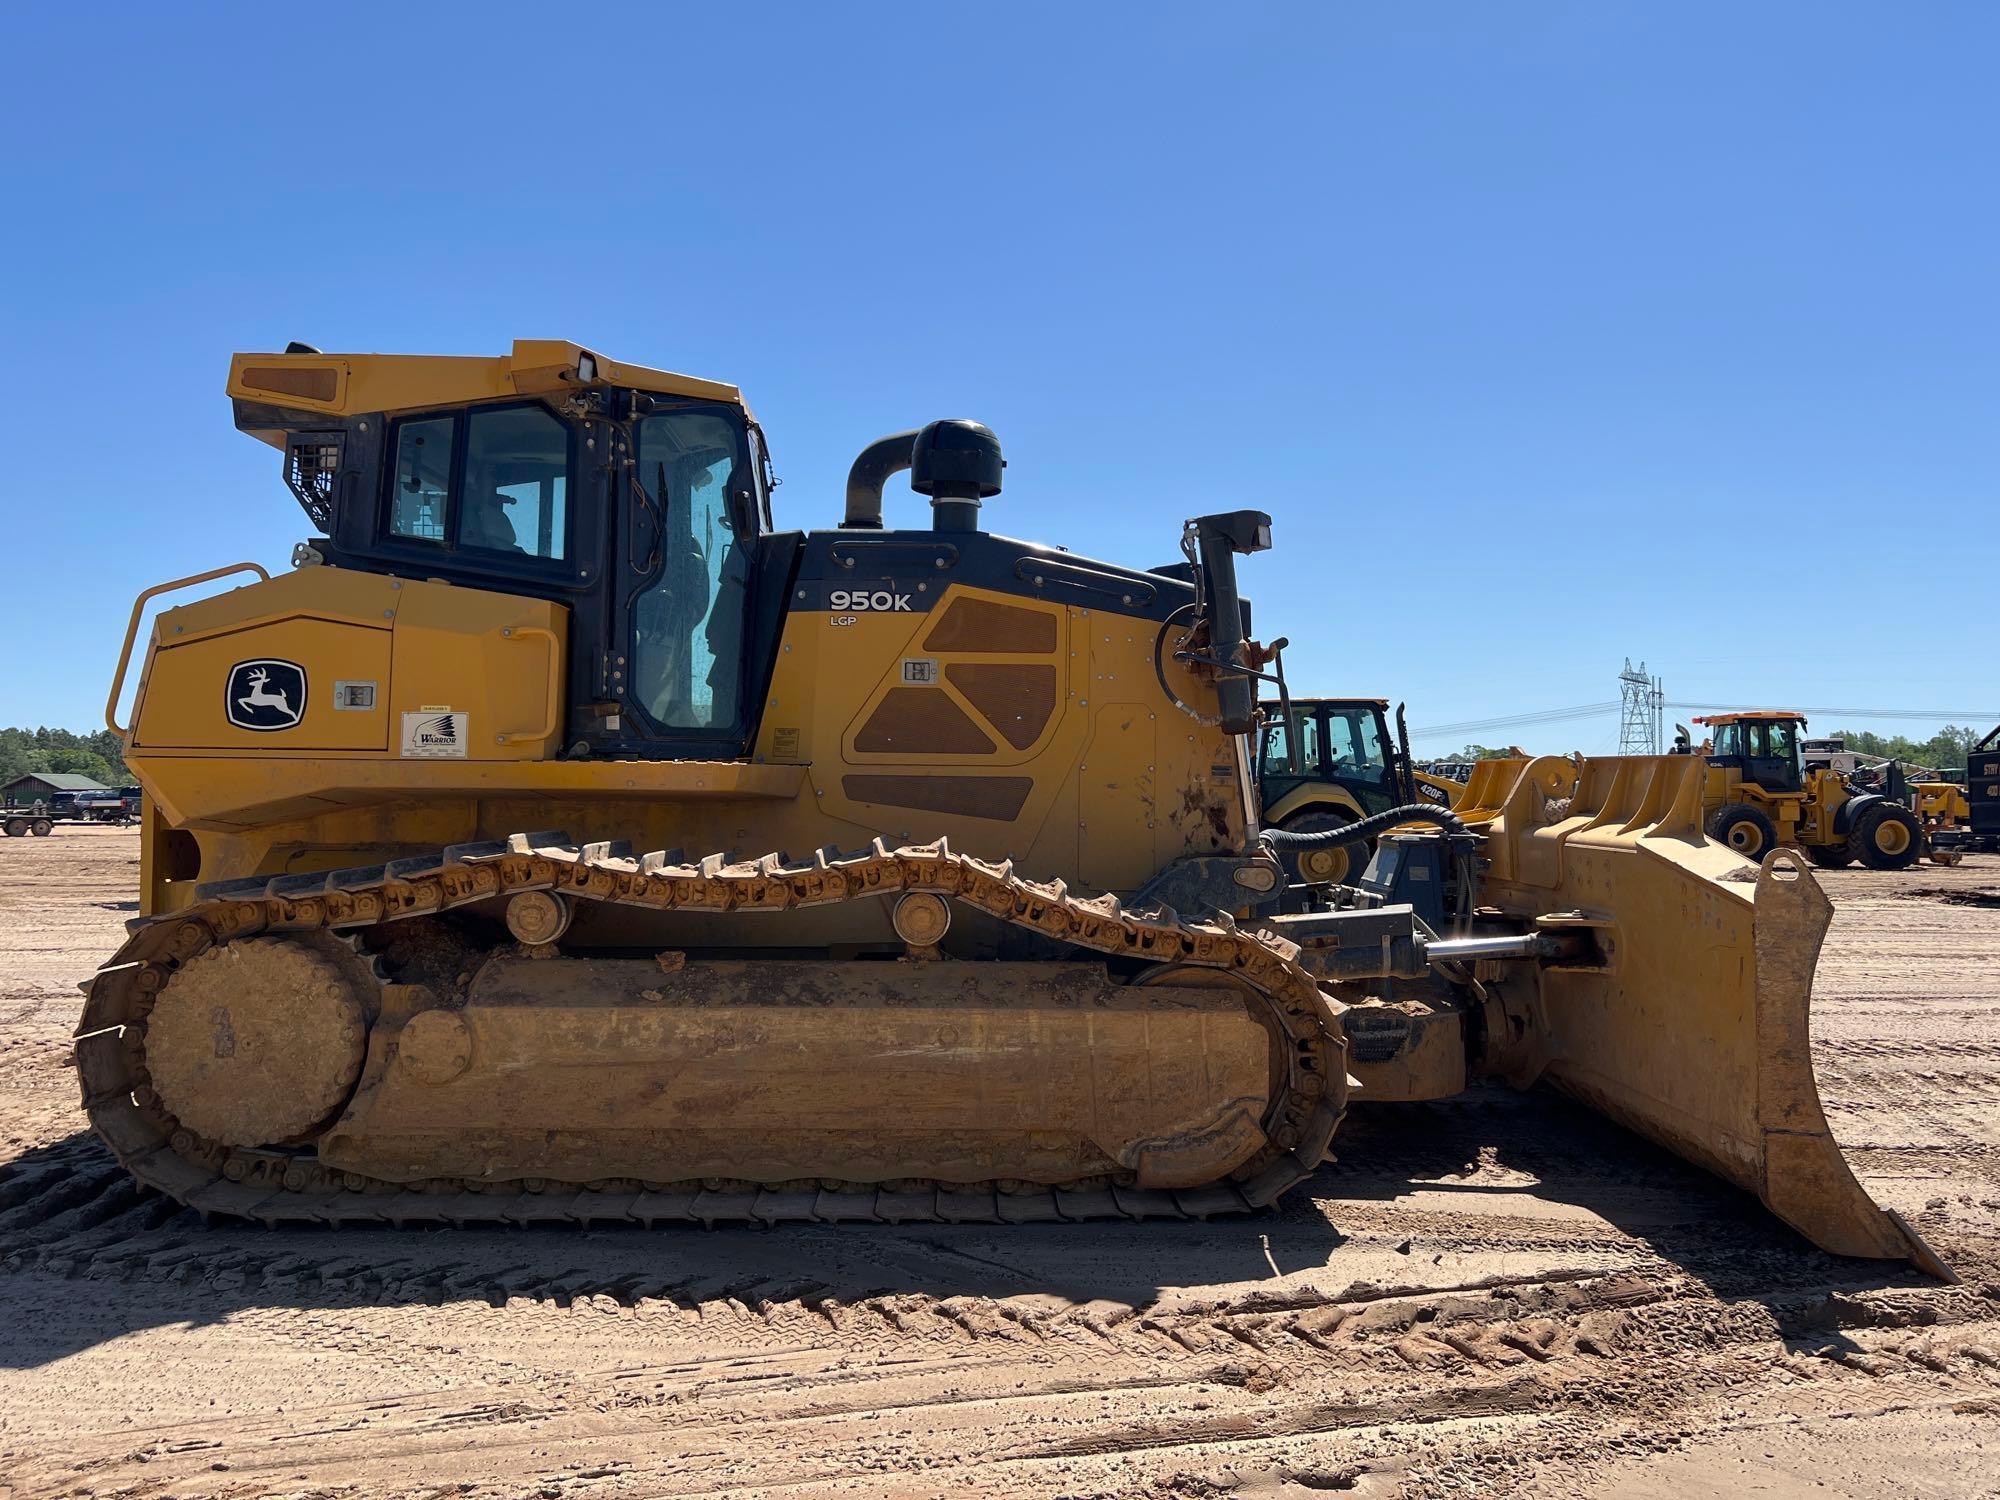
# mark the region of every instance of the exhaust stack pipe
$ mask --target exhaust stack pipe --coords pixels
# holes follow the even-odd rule
[[[851,467],[847,483],[843,528],[881,530],[883,525],[883,488],[888,478],[911,467],[915,442],[921,433],[913,428],[878,439],[862,450]]]
[[[996,436],[984,425],[961,418],[936,421],[921,429],[895,433],[871,443],[855,459],[848,478],[843,529],[883,529],[883,487],[892,475],[910,469],[912,489],[932,499],[934,531],[978,531],[978,514],[983,500],[999,493],[1005,461]]]

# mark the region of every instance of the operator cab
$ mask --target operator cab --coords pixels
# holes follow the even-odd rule
[[[1259,745],[1259,779],[1266,788],[1266,802],[1276,802],[1279,790],[1307,781],[1359,782],[1390,789],[1390,744],[1384,700],[1292,700],[1291,722],[1287,722],[1281,705],[1274,702],[1263,705],[1267,720]]]
[[[1696,718],[1695,723],[1710,727],[1712,744],[1707,760],[1711,766],[1736,768],[1745,780],[1771,792],[1803,792],[1804,783],[1800,754],[1801,740],[1806,721],[1802,715],[1787,711],[1754,711]]]
[[[726,759],[742,753],[783,613],[785,587],[800,539],[771,530],[769,468],[760,432],[734,386],[611,361],[569,343],[517,340],[510,355],[499,359],[323,355],[297,344],[282,355],[237,355],[229,378],[238,427],[284,450],[286,483],[324,536],[302,546],[294,559],[546,599],[571,610],[569,679],[573,686],[564,744],[591,754]]]

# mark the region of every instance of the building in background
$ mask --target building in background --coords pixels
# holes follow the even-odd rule
[[[26,773],[0,786],[0,804],[9,807],[32,807],[37,801],[52,806],[58,793],[109,793],[113,790],[93,778],[79,773]]]

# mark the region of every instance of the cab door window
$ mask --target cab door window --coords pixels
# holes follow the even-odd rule
[[[1381,782],[1386,778],[1386,762],[1377,717],[1373,712],[1362,710],[1333,710],[1328,715],[1329,775],[1352,781]]]
[[[1278,717],[1266,728],[1263,747],[1262,774],[1276,776],[1305,777],[1316,775],[1320,764],[1321,729],[1315,712],[1295,711],[1290,722]]]
[[[1292,763],[1290,726],[1281,718],[1268,723],[1264,731],[1260,762],[1260,774],[1267,776],[1280,776],[1293,774]]]
[[[645,714],[668,730],[729,730],[737,724],[752,542],[756,533],[754,489],[749,477],[749,456],[740,417],[713,409],[685,408],[651,414],[638,423],[637,476],[648,504],[650,529],[639,528],[631,565],[651,577],[632,600],[631,688]]]

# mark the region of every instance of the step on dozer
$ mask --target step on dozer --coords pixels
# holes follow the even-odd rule
[[[840,526],[803,534],[774,526],[763,437],[734,388],[533,340],[496,359],[248,353],[229,372],[237,425],[282,452],[284,479],[317,529],[281,577],[242,563],[144,595],[247,571],[256,581],[161,614],[123,727],[121,658],[108,712],[147,793],[140,919],[90,985],[76,1045],[87,1111],[136,1178],[205,1212],[275,1221],[1055,1219],[1226,1214],[1268,1205],[1323,1162],[1349,1098],[1435,1097],[1482,1073],[1551,1081],[1749,1189],[1828,1249],[1936,1263],[1847,1176],[1817,1110],[1805,1040],[1809,981],[1826,907],[1809,874],[1780,857],[1759,874],[1701,837],[1685,767],[1661,763],[1524,763],[1384,840],[1366,880],[1303,912],[1282,911],[1284,834],[1259,832],[1251,750],[1273,653],[1247,638],[1236,558],[1271,546],[1269,518],[1248,510],[1189,521],[1177,565],[1145,572],[995,535],[980,524],[1003,469],[997,440],[977,423],[941,422],[874,442],[855,460]],[[881,490],[900,471],[932,508],[923,528],[886,528]]]

